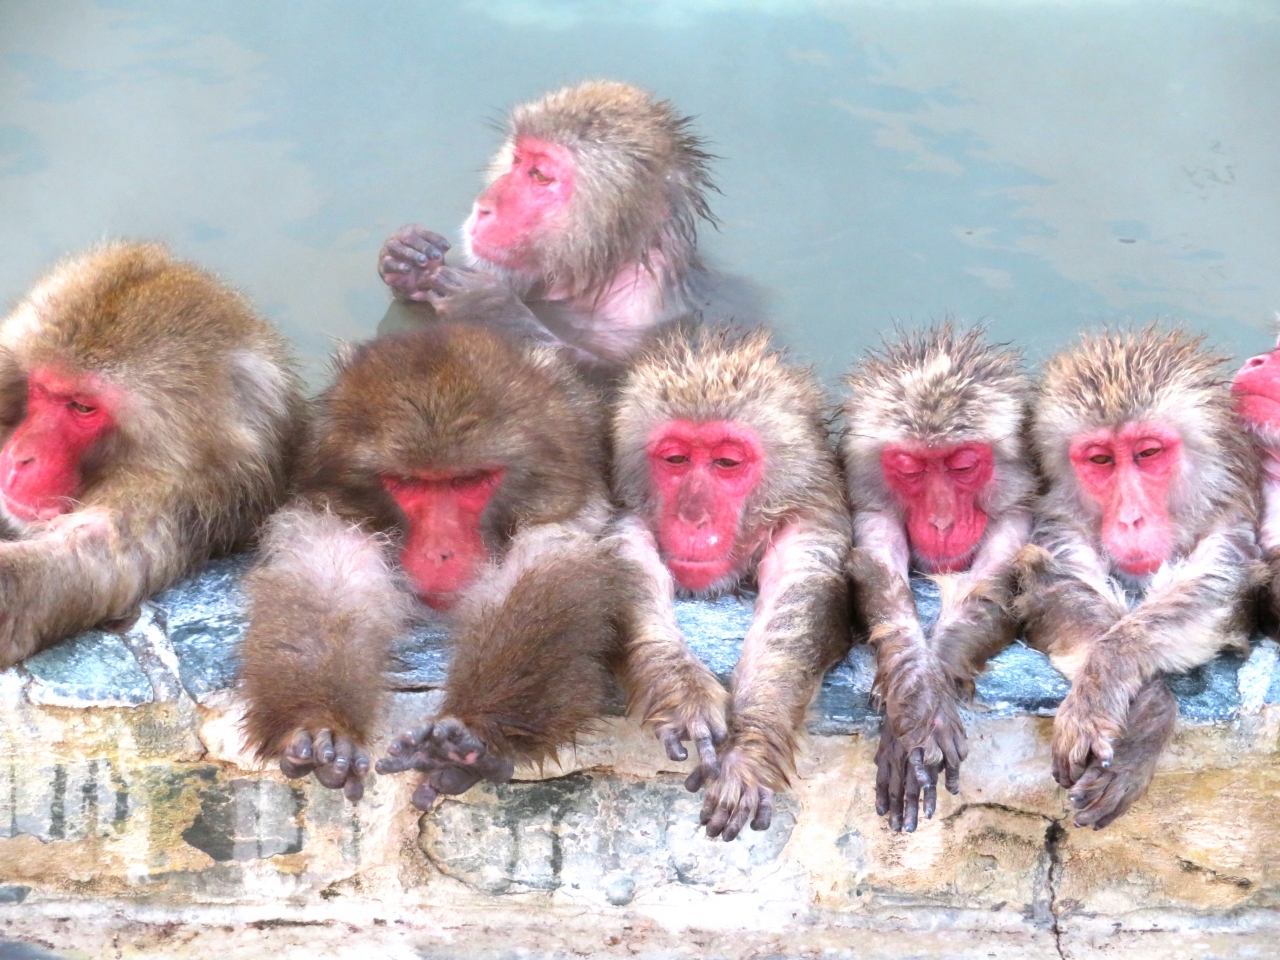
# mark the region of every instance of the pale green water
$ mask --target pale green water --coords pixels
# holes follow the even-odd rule
[[[1083,325],[1179,317],[1240,358],[1269,346],[1280,297],[1280,2],[996,2],[580,2],[429,3],[99,2],[0,0],[0,296],[11,301],[58,255],[106,236],[157,237],[237,283],[296,339],[314,380],[320,378],[330,339],[371,335],[387,302],[374,267],[384,234],[410,220],[452,233],[462,221],[499,134],[487,124],[509,104],[583,77],[608,76],[648,86],[693,114],[718,155],[720,233],[708,233],[704,246],[723,267],[752,277],[771,291],[778,325],[801,354],[834,376],[894,318],[916,323],[950,314],[991,321],[997,336],[1022,342],[1037,360]]]

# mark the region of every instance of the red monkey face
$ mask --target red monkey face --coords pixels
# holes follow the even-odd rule
[[[660,500],[657,540],[666,565],[679,586],[694,592],[706,590],[739,570],[745,546],[739,544],[742,513],[749,495],[758,486],[764,471],[764,453],[756,432],[745,425],[727,422],[696,423],[673,420],[654,431],[646,447],[651,480]]]
[[[516,142],[510,170],[498,177],[476,201],[467,227],[472,253],[490,262],[514,270],[537,267],[538,241],[564,222],[575,185],[575,171],[571,154],[567,148],[530,138],[521,138]]]
[[[988,445],[974,442],[944,447],[929,447],[922,444],[889,444],[881,452],[881,469],[886,484],[904,514],[912,553],[927,573],[947,573],[967,569],[987,526],[988,516],[977,503],[979,495],[991,480],[994,470],[992,448]]]
[[[1248,359],[1231,384],[1238,414],[1247,426],[1267,438],[1280,438],[1280,349]]]
[[[1071,442],[1069,456],[1083,490],[1102,510],[1101,540],[1118,568],[1129,575],[1140,576],[1154,572],[1172,554],[1173,534],[1168,507],[1169,486],[1179,471],[1182,443],[1176,432],[1155,424],[1128,423],[1116,430],[1102,428],[1079,436]]]
[[[88,455],[114,428],[110,390],[89,376],[65,376],[40,367],[29,374],[25,415],[0,452],[0,493],[10,514],[25,522],[48,520],[73,510],[84,485],[83,466]]]
[[[481,534],[481,519],[486,508],[502,481],[503,469],[493,468],[460,473],[422,473],[409,477],[383,477],[383,484],[407,518],[409,530],[401,555],[402,566],[423,602],[436,609],[444,610],[453,606],[461,592],[471,585],[489,555]]]

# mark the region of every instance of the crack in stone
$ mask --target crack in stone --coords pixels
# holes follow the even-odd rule
[[[1068,960],[1062,944],[1062,931],[1059,921],[1057,897],[1063,865],[1059,849],[1061,843],[1067,835],[1060,820],[1049,818],[1050,822],[1045,834],[1045,849],[1049,859],[1047,877],[1048,901],[1048,909],[1051,920],[1050,930],[1054,938],[1056,950],[1061,960]]]

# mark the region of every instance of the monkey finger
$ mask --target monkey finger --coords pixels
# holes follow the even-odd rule
[[[347,779],[347,768],[344,764],[340,769],[336,763],[317,766],[315,770],[316,779],[324,786],[330,789],[340,789],[344,787]]]
[[[684,782],[684,785],[687,791],[696,793],[702,788],[707,779],[706,771],[700,765],[690,773]]]
[[[723,833],[734,810],[727,802],[723,801],[716,805],[712,814],[706,823],[707,836],[711,838],[717,838]]]
[[[890,828],[895,832],[900,832],[903,826],[904,792],[905,778],[902,762],[895,762],[891,765],[889,787],[889,816]]]
[[[414,756],[406,757],[390,757],[380,758],[374,766],[377,773],[386,775],[400,773],[408,770],[417,768],[417,762]]]
[[[695,739],[695,745],[701,761],[701,765],[706,771],[708,777],[715,778],[719,776],[721,768],[709,733],[704,736],[700,736]]]
[[[428,780],[424,780],[415,790],[411,798],[411,802],[413,806],[421,811],[426,812],[430,810],[438,795],[437,791]]]
[[[284,757],[296,766],[306,765],[310,766],[313,761],[313,748],[311,736],[307,730],[303,729],[297,731],[285,751]]]
[[[288,778],[293,779],[305,776],[311,772],[314,768],[314,764],[309,761],[302,763],[293,763],[286,754],[279,759],[279,766],[282,773]]]
[[[333,766],[345,775],[350,770],[355,749],[354,745],[347,737],[340,735],[336,738],[334,747],[335,751]]]
[[[885,816],[889,809],[889,766],[887,761],[883,760],[877,763],[876,784],[876,812],[878,816]]]
[[[908,791],[917,791],[923,789],[924,799],[924,812],[927,819],[931,819],[936,809],[938,767],[924,763],[922,750],[918,749],[912,752],[910,759],[914,783],[908,781]]]
[[[435,232],[427,230],[416,225],[410,225],[396,235],[399,240],[417,250],[429,253],[433,248],[442,253],[451,249],[451,245],[445,237]]]
[[[343,790],[345,796],[348,801],[354,803],[360,801],[364,794],[364,784],[362,778],[358,776],[351,776],[347,780]]]
[[[688,753],[675,732],[664,728],[658,735],[665,748],[668,758],[673,761],[683,761],[687,759]]]
[[[421,267],[426,265],[432,259],[426,251],[418,250],[399,240],[393,239],[388,241],[384,248],[388,258],[411,264],[415,264]]]
[[[948,764],[945,768],[945,788],[953,795],[958,795],[959,791],[959,765],[952,765]]]
[[[421,744],[432,733],[433,725],[427,725],[409,730],[403,733],[388,746],[388,753],[394,756],[406,756],[416,752]]]
[[[415,269],[413,265],[395,257],[383,256],[379,262],[379,272],[383,277],[397,282],[402,279],[397,275],[411,273]]]
[[[902,806],[902,814],[901,827],[904,832],[914,833],[918,823],[920,796],[921,789],[919,784],[913,776],[905,779]]]
[[[369,756],[362,750],[355,750],[352,760],[351,771],[355,777],[362,778],[368,774],[371,766],[371,762]]]
[[[1111,767],[1114,757],[1114,746],[1110,737],[1097,737],[1091,750],[1098,761],[1100,766],[1105,770]]]
[[[747,791],[742,797],[726,823],[720,837],[725,841],[729,842],[735,839],[753,816],[755,811],[755,804],[751,803],[751,791]]]
[[[458,795],[464,793],[477,783],[482,777],[478,771],[454,766],[443,766],[432,772],[429,777],[430,784],[440,793],[450,795]]]
[[[331,731],[326,728],[320,730],[314,739],[313,753],[314,761],[319,767],[332,763],[336,755],[334,749]]]
[[[771,824],[774,800],[774,792],[766,788],[761,788],[757,812],[751,823],[751,828],[755,831],[766,831]]]

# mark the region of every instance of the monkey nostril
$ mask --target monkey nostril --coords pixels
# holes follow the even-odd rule
[[[1270,359],[1271,354],[1264,354],[1255,356],[1247,360],[1243,369],[1253,369],[1265,365]]]
[[[20,467],[25,467],[29,466],[35,462],[36,458],[35,456],[31,456],[24,459],[19,460],[16,465]]]

